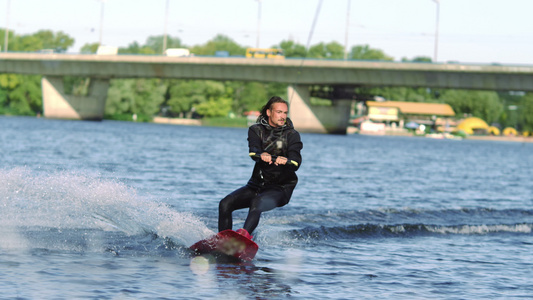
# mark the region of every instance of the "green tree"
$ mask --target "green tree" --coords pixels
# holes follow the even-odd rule
[[[380,96],[388,100],[396,101],[419,102],[439,102],[434,97],[434,95],[430,89],[422,88],[398,87],[382,87],[378,88],[370,88],[364,89],[367,96]]]
[[[296,42],[289,40],[285,40],[287,41],[283,41],[278,45],[274,46],[274,48],[278,48],[283,49],[285,57],[298,57],[303,58],[307,56],[307,51],[305,46],[300,44],[294,43]]]
[[[201,94],[202,86],[201,81],[193,80],[170,80],[170,86],[168,90],[168,98],[167,103],[170,115],[177,115],[181,117],[188,113],[192,111],[194,104],[200,103],[206,101],[205,96]]]
[[[530,133],[530,135],[533,131],[533,93],[528,93],[522,98],[520,103],[519,120],[522,130],[531,132]]]
[[[133,109],[135,98],[135,91],[134,86],[135,80],[131,79],[127,80],[121,79],[115,79],[110,81],[110,85],[108,91],[105,109],[105,113],[108,115],[129,114],[133,113]]]
[[[245,83],[242,83],[235,96],[236,101],[233,108],[234,112],[240,115],[246,111],[259,110],[266,101],[268,97],[267,89],[265,84],[257,82],[249,82]]]
[[[119,79],[111,81],[106,102],[106,115],[135,114],[146,117],[143,119],[149,119],[160,111],[160,107],[164,101],[165,92],[167,88],[161,79]]]
[[[520,128],[521,125],[519,119],[519,115],[522,105],[522,101],[526,93],[503,91],[499,91],[498,95],[503,106],[503,111],[499,118],[499,122],[502,127],[503,128],[507,127],[511,127]],[[509,107],[518,107],[518,110],[510,110]]]
[[[265,104],[266,100],[267,100],[273,96],[279,96],[286,100],[288,100],[287,93],[288,84],[284,83],[279,83],[271,82],[265,84],[267,92],[267,99],[263,99],[265,100],[261,105],[261,107]]]
[[[169,100],[166,103],[171,114],[190,117],[194,111],[195,112],[207,116],[224,116],[228,114],[231,109],[231,99],[228,95],[224,83],[215,81],[203,80],[173,80],[168,91]],[[216,107],[212,110],[208,109],[204,103],[208,102]],[[220,99],[224,102],[220,105],[214,103]],[[230,99],[229,104],[226,98]]]
[[[150,36],[147,40],[145,46],[150,48],[157,54],[162,54],[164,49],[163,50],[163,46],[164,36],[162,35],[158,36]],[[186,46],[182,44],[181,39],[180,39],[176,37],[167,36],[167,43],[166,47],[167,49],[172,48],[187,48]]]
[[[135,90],[136,94],[135,101],[132,112],[134,113],[146,115],[151,117],[159,112],[162,105],[165,99],[165,95],[167,88],[163,80],[155,78],[148,78],[144,79],[135,79]]]
[[[368,45],[360,45],[352,47],[350,55],[350,59],[363,60],[374,60],[393,61],[392,57],[388,56],[381,50],[377,49],[373,49]]]
[[[20,35],[15,35],[9,43],[9,51],[38,51],[44,49],[53,49],[57,52],[64,52],[70,47],[74,44],[74,39],[64,33],[60,31],[56,33],[49,30],[41,30],[36,33],[19,36]]]
[[[336,42],[331,42],[327,44],[323,43],[320,43],[310,47],[308,57],[312,58],[331,59],[340,59],[344,58],[344,47],[340,44]]]
[[[0,87],[0,114],[5,114],[5,107],[7,106],[8,96],[8,90],[2,87]]]
[[[21,77],[15,74],[0,74],[0,87],[9,90],[14,89],[21,81]]]
[[[35,35],[42,43],[42,49],[53,49],[57,52],[64,52],[70,47],[74,44],[75,40],[63,32],[61,31],[55,33],[49,30],[40,30]]]
[[[10,102],[9,93],[21,83],[22,78],[20,75],[12,74],[0,74],[0,113],[6,114],[12,114],[10,107]]]
[[[4,106],[8,106],[6,108],[7,112],[16,115],[34,115],[42,110],[42,96],[40,82],[40,76],[31,75],[33,76],[21,76],[15,80],[18,82],[7,92],[7,98],[4,99]],[[15,78],[20,76],[15,75]]]
[[[210,97],[206,102],[200,103],[195,106],[197,113],[203,116],[208,117],[218,117],[227,116],[231,110],[232,99],[228,97],[219,97],[215,99],[214,97]]]
[[[89,43],[91,44],[87,44],[83,45],[80,51],[83,54],[94,54],[96,53],[99,46],[99,43]]]
[[[128,47],[124,48],[119,48],[118,52],[121,54],[141,54],[152,55],[157,53],[161,53],[155,51],[150,47],[145,45],[141,45],[137,42],[133,42],[128,45]]]
[[[192,53],[199,55],[215,55],[215,51],[228,51],[230,55],[239,55],[243,56],[245,54],[246,48],[241,46],[234,41],[230,38],[224,35],[219,34],[205,44],[203,45],[196,45],[190,49]]]
[[[244,82],[238,81],[230,81],[225,82],[227,94],[233,98],[232,110],[235,114],[240,115],[247,111],[259,111],[268,99],[273,96],[279,96],[287,100],[287,84],[279,83]]]
[[[43,49],[42,44],[42,43],[36,36],[32,35],[22,35],[24,36],[15,35],[15,37],[10,40],[9,45],[9,50],[11,51],[24,52],[22,51],[31,52],[37,51]]]
[[[416,57],[411,60],[410,60],[406,58],[402,58],[402,62],[432,62],[432,59],[429,57],[421,56],[417,56],[419,57]]]
[[[481,118],[488,123],[497,122],[503,110],[503,106],[496,92],[490,91],[478,91],[456,90],[446,90],[441,97],[448,104],[453,108],[457,116],[466,115],[470,115]]]

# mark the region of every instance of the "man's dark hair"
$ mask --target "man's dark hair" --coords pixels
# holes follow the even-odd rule
[[[272,105],[275,103],[283,103],[287,105],[288,107],[288,102],[278,96],[274,96],[269,99],[269,100],[262,108],[260,112],[262,114],[259,116],[263,116],[266,119],[268,119],[267,110],[272,108]]]

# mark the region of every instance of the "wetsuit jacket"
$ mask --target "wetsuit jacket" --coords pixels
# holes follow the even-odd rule
[[[302,160],[300,152],[303,146],[299,134],[294,128],[290,119],[288,117],[285,125],[281,127],[271,127],[265,119],[260,117],[257,123],[249,127],[248,135],[249,151],[255,153],[260,154],[266,152],[272,155],[283,156],[298,163],[298,166],[290,164],[276,166],[274,163],[270,164],[263,162],[260,158],[252,157],[256,162],[250,179],[248,185],[255,188],[272,187],[281,187],[285,192],[287,197],[286,202],[288,202],[298,181],[298,178],[295,173],[301,164]]]

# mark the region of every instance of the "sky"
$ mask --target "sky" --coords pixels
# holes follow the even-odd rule
[[[335,41],[349,48],[356,45],[368,45],[372,48],[381,50],[396,61],[424,56],[439,62],[486,63],[533,65],[533,0],[321,0],[182,0],[97,0],[0,0],[0,28],[8,28],[18,34],[31,34],[43,29],[62,31],[75,39],[75,45],[68,49],[68,53],[77,53],[84,44],[99,42],[101,33],[103,45],[125,47],[134,42],[144,44],[149,36],[163,35],[166,29],[168,36],[180,38],[183,44],[191,46],[204,44],[218,34],[224,34],[243,46],[271,47],[285,40],[292,40],[305,46]]]

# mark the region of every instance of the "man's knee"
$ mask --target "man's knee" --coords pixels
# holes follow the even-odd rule
[[[251,207],[250,205],[250,213],[260,213],[271,210],[279,206],[278,204],[281,200],[277,197],[267,196],[268,197],[264,197],[256,198],[254,202],[253,200]]]
[[[233,197],[230,196],[232,195],[228,195],[219,202],[219,212],[227,212],[231,210],[231,205],[233,201]]]

